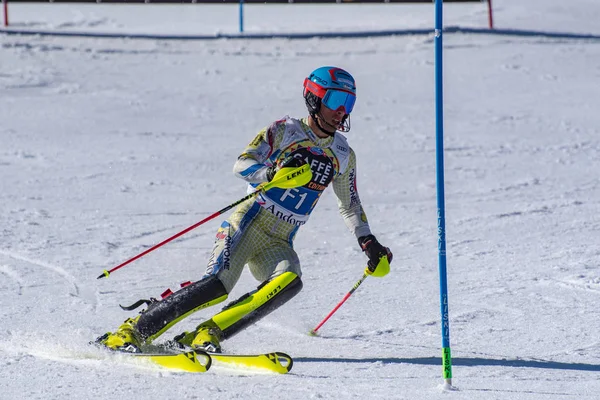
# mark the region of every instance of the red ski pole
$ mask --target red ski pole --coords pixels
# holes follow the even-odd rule
[[[274,187],[285,188],[293,188],[305,185],[312,179],[312,172],[307,164],[296,168],[289,167],[281,168],[275,175],[272,181],[265,184],[252,193],[216,212],[195,224],[172,236],[155,245],[134,257],[124,262],[109,270],[104,270],[102,274],[97,277],[97,279],[107,277],[113,272],[140,258],[169,242],[179,237],[212,219],[226,212],[232,208],[257,195],[262,191],[266,191]]]
[[[368,276],[367,269],[360,280],[356,282],[354,286],[335,307],[316,327],[308,333],[313,336],[317,335],[317,332],[320,327],[325,324],[325,323],[343,304],[354,292],[363,282]]]
[[[111,273],[123,267],[162,246],[192,230],[199,226],[216,217],[224,213],[235,206],[252,197],[256,195],[260,191],[254,192],[248,195],[236,202],[216,212],[204,219],[176,234],[168,238],[130,259],[124,262],[109,270],[104,270],[102,274],[97,277],[98,280],[104,277],[108,277]]]
[[[370,269],[369,266],[366,267],[363,275],[359,281],[357,281],[353,287],[336,306],[316,327],[309,332],[309,335],[316,336],[318,330],[343,304],[356,290],[363,282],[367,277],[367,276],[372,275],[376,277],[381,277],[386,275],[389,271],[389,260],[387,254],[380,257],[378,265],[374,269]]]

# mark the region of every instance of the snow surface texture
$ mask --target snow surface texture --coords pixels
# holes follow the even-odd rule
[[[434,48],[431,35],[360,39],[176,41],[0,36],[0,224],[0,399],[262,399],[283,397],[293,399],[598,399],[600,395],[600,287],[598,237],[600,233],[600,118],[598,114],[600,79],[600,43],[596,41],[457,34],[444,36],[446,196],[450,317],[455,391],[442,391],[440,320],[437,255],[435,169]],[[295,242],[303,264],[305,289],[291,302],[224,344],[230,353],[284,351],[296,358],[292,373],[282,376],[216,368],[202,375],[172,373],[108,358],[87,343],[133,314],[117,307],[201,277],[220,219],[214,220],[100,281],[96,276],[245,195],[245,185],[230,173],[236,157],[259,129],[284,115],[305,116],[300,83],[311,70],[325,63],[345,67],[357,77],[359,98],[348,137],[359,158],[359,191],[374,233],[395,252],[391,273],[383,279],[369,278],[322,328],[320,338],[307,335],[361,276],[366,260],[338,215],[333,194],[328,191]],[[201,33],[238,30],[235,6],[12,4],[11,23],[17,28],[99,31]],[[314,31],[359,28],[421,28],[433,25],[433,5],[246,6],[248,31]],[[599,34],[600,4],[595,0],[506,0],[494,2],[496,27]],[[488,19],[485,3],[444,5],[447,25],[485,27]],[[192,327],[218,309],[204,310],[176,326],[165,338]],[[257,284],[246,271],[232,294],[234,300]],[[212,21],[206,27],[193,21],[196,17]]]

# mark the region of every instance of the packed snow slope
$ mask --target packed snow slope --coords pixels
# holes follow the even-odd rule
[[[445,169],[450,327],[455,391],[442,391],[441,347],[435,170],[434,46],[431,34],[355,39],[175,41],[0,35],[0,399],[264,399],[284,396],[290,399],[597,399],[600,392],[600,249],[600,152],[599,135],[600,41],[534,37],[454,34],[444,36]],[[216,367],[203,375],[173,373],[107,356],[87,343],[135,314],[118,308],[202,277],[220,217],[99,281],[96,276],[246,195],[244,183],[231,174],[234,160],[259,129],[287,114],[299,117],[307,114],[300,91],[304,77],[320,65],[336,65],[352,71],[358,83],[358,100],[348,138],[358,157],[358,188],[374,234],[395,253],[389,276],[368,279],[313,338],[306,334],[335,306],[361,276],[367,260],[338,214],[334,194],[328,190],[294,244],[303,264],[304,290],[285,306],[223,344],[232,353],[282,351],[296,357],[291,374],[278,376]],[[237,7],[196,5],[10,4],[11,28],[64,31],[205,34],[237,31]],[[430,4],[246,6],[246,27],[249,32],[433,28],[434,7]],[[495,23],[498,28],[599,34],[600,5],[597,1],[495,0]],[[445,4],[446,25],[484,28],[488,21],[486,3]],[[165,338],[191,328],[220,307],[199,312],[175,327]],[[246,271],[230,297],[235,299],[258,285]]]

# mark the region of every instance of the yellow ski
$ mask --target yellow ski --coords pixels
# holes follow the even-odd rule
[[[131,355],[138,358],[147,359],[153,363],[165,368],[179,371],[195,373],[202,373],[207,371],[210,367],[212,363],[211,356],[204,352],[200,351],[189,351],[184,353],[172,354],[154,354],[134,353]]]
[[[287,354],[280,352],[274,352],[272,353],[249,355],[243,355],[216,353],[209,353],[216,365],[222,364],[227,366],[240,367],[248,369],[254,369],[279,373],[284,374],[288,373],[292,368],[293,364],[293,359]]]
[[[200,373],[208,371],[211,365],[217,365],[229,367],[272,372],[282,374],[286,374],[292,369],[293,363],[293,358],[283,352],[276,352],[260,354],[246,354],[208,353],[200,350],[194,351],[192,350],[180,353],[165,352],[160,347],[156,347],[153,353],[119,353],[122,354],[127,354],[136,358],[147,360],[152,363],[165,368],[178,371],[196,373]]]

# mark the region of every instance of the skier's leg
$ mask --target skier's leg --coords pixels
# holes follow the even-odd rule
[[[144,311],[140,315],[136,325],[136,329],[141,340],[145,342],[150,342],[160,336],[173,325],[199,310],[215,305],[227,299],[228,293],[220,280],[215,276],[207,276],[202,279],[175,292],[162,300],[152,304]]]
[[[289,243],[273,238],[266,238],[271,243],[259,253],[250,259],[248,264],[253,275],[264,282],[255,291],[248,293],[225,307],[222,311],[200,325],[196,331],[196,338],[192,341],[192,346],[210,350],[220,350],[220,340],[229,338],[270,313],[285,303],[297,294],[302,288],[300,265],[297,255]]]
[[[224,229],[226,224],[222,225],[217,234],[215,249],[209,260],[207,271],[219,280],[222,284],[227,292],[231,291],[239,279],[246,261],[254,249],[252,245],[252,239],[255,235],[255,227],[250,224],[241,224],[239,229],[233,231]],[[217,326],[208,321],[199,325],[194,331],[188,332],[184,332],[174,338],[174,340],[185,346],[189,346],[208,351],[215,352],[220,352],[220,346],[219,342],[222,337],[222,333]],[[229,249],[230,244],[235,244],[235,248]]]
[[[163,333],[174,324],[196,311],[224,301],[228,296],[222,283],[214,276],[210,276],[180,289],[164,299],[150,304],[146,310],[142,311],[140,315],[134,318],[128,318],[114,333],[110,332],[100,337],[96,341],[112,349],[125,351],[138,352],[141,344],[150,342]]]
[[[115,333],[109,333],[97,339],[98,342],[113,349],[139,348],[140,344],[148,343],[160,336],[173,325],[196,311],[219,303],[225,300],[241,274],[247,258],[246,251],[238,251],[237,247],[244,237],[242,227],[248,227],[253,218],[252,208],[247,210],[239,208],[229,219],[222,224],[217,233],[214,248],[207,267],[206,274],[201,280],[179,290],[162,300],[153,303],[136,318],[129,318],[119,327]]]
[[[212,318],[212,321],[223,331],[223,339],[228,339],[272,312],[284,304],[301,291],[303,285],[299,276],[292,272],[286,272],[277,276],[258,287],[256,291],[246,294]]]

